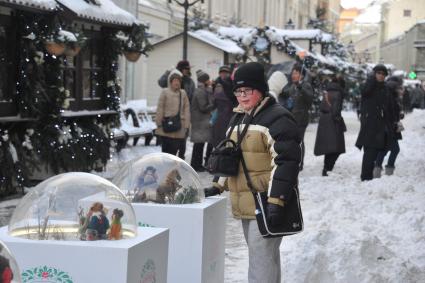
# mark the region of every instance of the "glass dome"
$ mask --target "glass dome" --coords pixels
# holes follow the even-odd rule
[[[39,184],[24,196],[12,215],[9,226],[9,235],[38,240],[118,240],[122,238],[130,238],[136,236],[137,230],[136,218],[133,208],[121,191],[113,184],[107,180],[93,174],[77,172],[70,172],[51,177]]]
[[[186,204],[200,202],[204,199],[204,193],[198,175],[191,166],[181,159],[173,155],[165,153],[154,153],[146,155],[139,159],[132,160],[125,164],[117,173],[112,182],[122,189],[130,202],[147,202],[165,204]]]
[[[9,250],[5,245],[4,243],[0,241],[0,282],[5,283],[19,283],[21,282],[21,278],[19,269],[15,259]]]

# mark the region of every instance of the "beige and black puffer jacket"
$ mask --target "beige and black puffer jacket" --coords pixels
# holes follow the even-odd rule
[[[295,121],[291,113],[278,104],[272,96],[266,96],[255,110],[254,115],[247,132],[241,144],[241,148],[254,188],[258,191],[268,191],[268,202],[280,205],[299,195],[294,192],[298,182],[299,165],[301,160],[300,139]],[[248,187],[241,163],[238,175],[233,177],[214,177],[214,185],[222,190],[229,190],[232,204],[232,211],[235,218],[242,219],[255,219],[255,205],[253,195]],[[244,128],[244,123],[250,113],[245,113],[239,108],[235,108],[235,114],[229,124],[229,130],[235,125],[239,124],[240,129]],[[229,137],[237,143],[237,125]]]

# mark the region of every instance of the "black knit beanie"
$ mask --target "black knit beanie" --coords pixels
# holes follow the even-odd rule
[[[373,70],[375,73],[379,71],[385,72],[384,73],[386,77],[388,74],[388,70],[385,65],[381,64],[377,64],[373,69]]]
[[[268,89],[269,91],[268,85],[266,81],[265,74],[264,66],[257,62],[251,62],[240,66],[236,71],[234,75],[233,87],[233,91],[241,87],[248,87],[259,90],[263,95],[268,95]]]

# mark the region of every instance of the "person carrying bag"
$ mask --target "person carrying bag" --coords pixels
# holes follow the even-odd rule
[[[176,115],[167,117],[164,117],[162,121],[162,127],[164,132],[166,133],[175,132],[180,130],[182,126],[181,125],[181,118],[180,114],[181,106],[181,90],[179,93],[179,103],[178,112]]]
[[[295,119],[290,112],[282,107],[268,92],[268,86],[265,79],[263,66],[255,61],[239,67],[235,73],[233,90],[239,104],[229,124],[226,140],[214,149],[214,157],[208,169],[215,174],[212,186],[204,190],[206,197],[218,194],[229,189],[233,215],[236,219],[240,219],[249,252],[248,283],[266,282],[275,283],[280,282],[281,272],[279,247],[283,236],[294,234],[303,231],[303,224],[298,189],[298,176],[301,159],[301,139]],[[232,162],[233,169],[229,172],[220,163],[231,155],[237,156]],[[225,153],[227,147],[232,154]]]
[[[181,87],[182,74],[177,70],[172,70],[169,75],[168,80],[168,87],[162,91],[158,100],[157,109],[155,120],[157,127],[155,133],[160,139],[162,152],[168,153],[174,155],[178,154],[180,158],[184,159],[184,153],[183,146],[185,146],[186,141],[185,139],[189,131],[191,115],[190,114],[190,104],[187,96],[185,92]]]

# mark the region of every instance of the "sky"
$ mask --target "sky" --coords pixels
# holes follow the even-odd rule
[[[372,0],[341,0],[341,5],[345,8],[356,7],[362,9],[360,8],[364,8],[370,3],[374,1]]]

